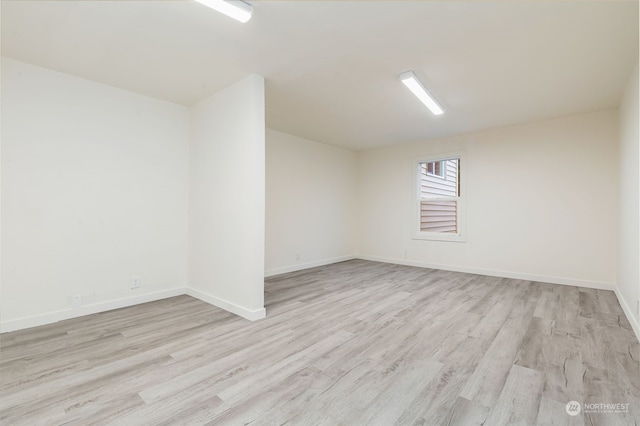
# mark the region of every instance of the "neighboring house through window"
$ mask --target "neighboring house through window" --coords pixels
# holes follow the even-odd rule
[[[463,241],[464,213],[464,205],[462,195],[461,180],[462,154],[430,158],[426,158],[418,160],[417,177],[417,218],[415,238],[454,241]]]

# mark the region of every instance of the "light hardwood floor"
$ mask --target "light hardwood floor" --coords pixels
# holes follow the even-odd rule
[[[265,302],[269,318],[251,323],[187,295],[1,335],[0,425],[68,424],[175,425],[221,424],[226,425],[508,425],[637,425],[640,421],[640,371],[638,342],[612,292],[355,260],[266,279]],[[564,408],[571,399],[582,403],[629,404],[628,413],[584,413],[569,417]]]

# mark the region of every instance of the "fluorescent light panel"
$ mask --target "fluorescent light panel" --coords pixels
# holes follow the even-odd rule
[[[430,111],[435,115],[441,115],[444,111],[434,98],[431,96],[426,88],[420,81],[413,71],[407,71],[400,74],[399,78]]]
[[[250,20],[252,16],[253,10],[252,6],[240,0],[232,0],[228,1],[220,0],[194,0],[215,10],[239,21],[244,23]]]

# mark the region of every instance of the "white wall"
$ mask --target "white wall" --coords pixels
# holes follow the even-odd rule
[[[188,293],[253,320],[264,316],[263,271],[270,275],[353,257],[357,245],[358,257],[568,284],[613,288],[617,281],[617,294],[638,332],[636,301],[640,296],[638,256],[639,182],[637,69],[630,80],[620,112],[606,111],[357,153],[267,129],[267,208],[265,213],[264,80],[253,75],[190,109],[4,58],[2,68],[2,236],[0,327],[5,331],[182,293],[189,283]],[[469,233],[465,243],[411,240],[413,160],[420,155],[465,150]],[[70,295],[81,294],[83,307],[71,309]],[[141,276],[142,288],[130,290],[131,275]],[[622,149],[617,152],[619,131]]]
[[[638,304],[640,300],[640,233],[639,229],[640,217],[640,162],[639,107],[638,64],[629,79],[620,110],[620,202],[618,278],[618,288],[617,295],[626,313],[634,327],[636,334],[640,340],[640,316],[638,312]]]
[[[15,329],[180,293],[186,284],[187,175],[189,124],[187,108],[8,59],[2,58],[2,263],[1,318],[3,330]],[[82,295],[82,308],[71,310],[69,296]],[[141,277],[141,288],[134,290],[130,288],[132,274]]]
[[[191,112],[191,136],[189,170],[189,294],[250,319],[264,318],[264,267],[265,167],[264,78],[252,75],[194,106]]]
[[[618,119],[616,111],[605,111],[536,123],[491,130],[360,153],[360,215],[359,256],[365,258],[558,283],[613,288],[616,279],[617,195]],[[467,220],[467,238],[466,243],[412,240],[412,224],[414,161],[417,156],[458,151],[466,151],[466,162],[462,164],[462,175],[466,174]]]
[[[354,258],[355,245],[356,169],[356,152],[327,145],[273,130],[267,128],[266,139],[266,256],[265,264],[267,276]]]

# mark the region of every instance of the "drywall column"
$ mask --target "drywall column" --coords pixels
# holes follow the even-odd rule
[[[636,334],[640,340],[640,269],[638,260],[640,256],[640,233],[639,229],[640,217],[639,195],[640,190],[639,106],[638,85],[639,73],[637,65],[628,82],[620,110],[620,150],[619,154],[620,168],[620,206],[619,229],[617,296],[632,324]]]
[[[189,281],[188,294],[251,320],[265,317],[264,295],[265,135],[264,102],[264,78],[257,75],[251,75],[194,106],[191,112],[191,132],[189,186]]]

